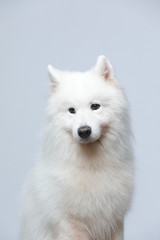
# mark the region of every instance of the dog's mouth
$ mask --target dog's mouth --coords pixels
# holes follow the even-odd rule
[[[81,144],[90,144],[94,143],[99,140],[98,136],[97,138],[89,137],[88,138],[82,139],[83,138],[78,138],[77,141]]]
[[[94,142],[94,141],[89,138],[90,139],[81,139],[80,138],[79,143],[84,144],[88,144]]]

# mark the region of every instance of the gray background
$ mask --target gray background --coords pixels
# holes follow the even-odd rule
[[[126,240],[160,240],[160,173],[160,146],[159,142],[160,106],[160,31],[160,2],[153,0],[149,1],[79,0],[66,0],[60,1],[52,0],[4,1],[0,0],[0,107],[1,111],[0,138],[0,240],[16,240],[18,235],[19,217],[19,199],[21,189],[28,172],[34,164],[41,145],[40,131],[43,125],[43,117],[46,100],[49,88],[49,82],[46,67],[49,62],[60,69],[81,70],[86,70],[94,64],[98,55],[103,54],[109,58],[114,66],[117,77],[126,90],[131,106],[132,123],[135,137],[136,171],[136,190],[132,208],[126,219],[125,234]]]

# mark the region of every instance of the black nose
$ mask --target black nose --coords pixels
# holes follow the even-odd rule
[[[91,128],[88,126],[82,126],[84,127],[80,127],[78,130],[78,135],[83,139],[85,139],[89,137],[91,133]]]

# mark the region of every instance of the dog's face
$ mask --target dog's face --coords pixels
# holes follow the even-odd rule
[[[123,94],[117,83],[114,79],[111,65],[104,56],[100,56],[95,67],[89,71],[84,73],[74,72],[65,72],[59,71],[50,66],[48,67],[52,83],[52,89],[49,100],[48,113],[53,120],[56,127],[54,131],[58,131],[57,134],[60,132],[69,136],[75,141],[79,143],[86,144],[94,142],[101,139],[107,135],[108,129],[113,129],[117,126],[125,107],[125,99]]]

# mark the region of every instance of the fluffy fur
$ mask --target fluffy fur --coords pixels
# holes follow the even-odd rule
[[[114,77],[112,66],[104,56],[100,56],[97,61],[96,65],[90,70],[86,72],[66,72],[55,69],[49,64],[48,69],[51,80],[51,87],[46,114],[46,124],[44,132],[44,143],[41,157],[36,166],[30,175],[25,188],[22,213],[22,221],[20,235],[20,240],[123,240],[123,225],[125,215],[130,205],[133,189],[133,160],[131,142],[131,134],[128,111],[128,104],[123,91]],[[84,139],[79,136],[78,132],[79,128],[84,126],[89,126],[91,130],[90,136]],[[98,104],[98,109],[91,109],[92,104]],[[76,113],[69,113],[70,108],[74,109]]]

